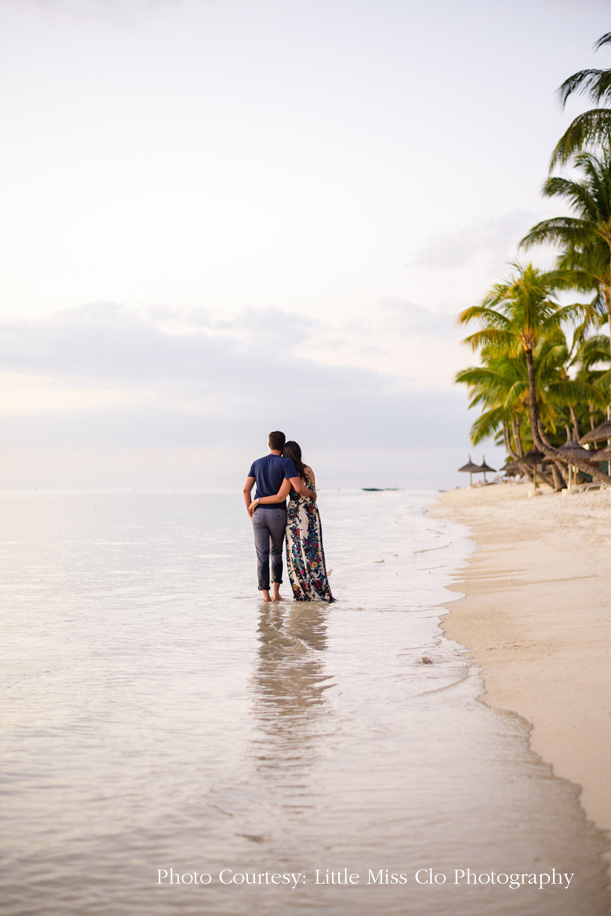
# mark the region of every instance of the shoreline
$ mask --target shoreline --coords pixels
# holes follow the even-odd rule
[[[485,689],[480,699],[489,705],[517,713],[531,724],[530,744],[535,753],[551,765],[555,774],[581,787],[579,799],[587,818],[611,839],[611,584],[609,555],[611,551],[611,491],[595,491],[564,496],[544,490],[540,498],[528,499],[529,484],[509,484],[444,491],[430,513],[465,525],[478,547],[450,589],[465,595],[450,604],[441,624],[446,636],[466,646],[473,661],[481,666]],[[611,849],[604,854],[611,876]]]

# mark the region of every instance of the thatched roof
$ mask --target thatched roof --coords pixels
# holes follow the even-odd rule
[[[520,460],[530,465],[537,465],[542,463],[545,456],[543,453],[534,448],[523,455]]]
[[[590,461],[594,463],[611,460],[611,447],[609,447],[596,451],[588,451],[588,456]]]
[[[495,469],[491,468],[490,466],[486,464],[485,460],[485,456],[483,456],[483,461],[481,466],[480,467],[480,471],[485,472],[495,472]]]
[[[587,433],[579,440],[581,444],[583,444],[600,441],[608,439],[611,439],[611,420],[605,420],[602,424]]]
[[[588,461],[592,458],[592,453],[585,449],[575,440],[570,440],[563,444],[559,449],[565,459],[578,458]]]
[[[482,471],[481,467],[473,463],[469,454],[469,460],[470,461],[457,470],[460,472],[478,473]]]

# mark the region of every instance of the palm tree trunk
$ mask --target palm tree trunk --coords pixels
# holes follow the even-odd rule
[[[547,454],[553,455],[553,452],[549,451],[544,444],[540,436],[540,422],[538,406],[536,398],[536,386],[534,368],[533,351],[529,348],[525,348],[525,352],[527,367],[529,391],[529,407],[532,437],[535,448]]]
[[[559,462],[555,462],[551,464],[551,468],[552,476],[554,484],[554,490],[558,492],[566,488],[566,483],[563,475],[560,469],[561,466]]]
[[[579,441],[579,424],[574,405],[570,405],[570,413],[572,421],[573,427],[573,434],[575,441]]]
[[[533,472],[530,466],[521,460],[523,455],[523,451],[520,433],[520,428],[519,419],[512,418],[512,431],[516,448],[512,447],[509,428],[505,426],[503,431],[504,435],[504,441],[506,449],[510,456],[518,465],[521,471],[529,480],[533,481]]]
[[[505,448],[510,457],[514,460],[518,457],[514,449],[511,444],[511,441],[509,429],[507,425],[503,425],[503,435]]]
[[[553,490],[556,490],[553,479],[550,475],[540,469],[537,470],[532,466],[519,459],[518,464],[522,472],[533,484],[536,476],[537,485],[543,482]]]
[[[519,434],[519,422],[516,430],[516,421],[512,418],[512,430],[517,449],[512,448],[509,428],[505,425],[503,429],[504,443],[507,451],[510,456],[518,465],[522,473],[532,481],[533,477],[532,471],[526,463],[520,461],[523,451]]]
[[[523,448],[521,439],[520,422],[520,416],[512,418],[512,429],[516,451],[519,457],[523,455]]]

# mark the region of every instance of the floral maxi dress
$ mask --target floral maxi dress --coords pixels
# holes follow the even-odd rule
[[[322,600],[330,602],[334,600],[332,596],[327,576],[323,546],[321,522],[317,505],[314,500],[303,497],[292,491],[288,502],[286,536],[287,567],[294,599],[300,601]],[[311,487],[313,482],[306,474],[305,485]]]

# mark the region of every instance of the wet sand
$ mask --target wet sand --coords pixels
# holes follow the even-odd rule
[[[552,764],[555,773],[582,787],[580,800],[588,817],[602,830],[611,832],[611,593],[610,589],[611,491],[596,491],[563,496],[544,489],[540,497],[528,499],[529,484],[508,484],[444,492],[433,513],[466,524],[479,547],[454,589],[466,595],[452,605],[444,621],[445,634],[466,646],[483,669],[486,692],[483,699],[492,706],[516,712],[532,723],[531,746],[544,760]]]

